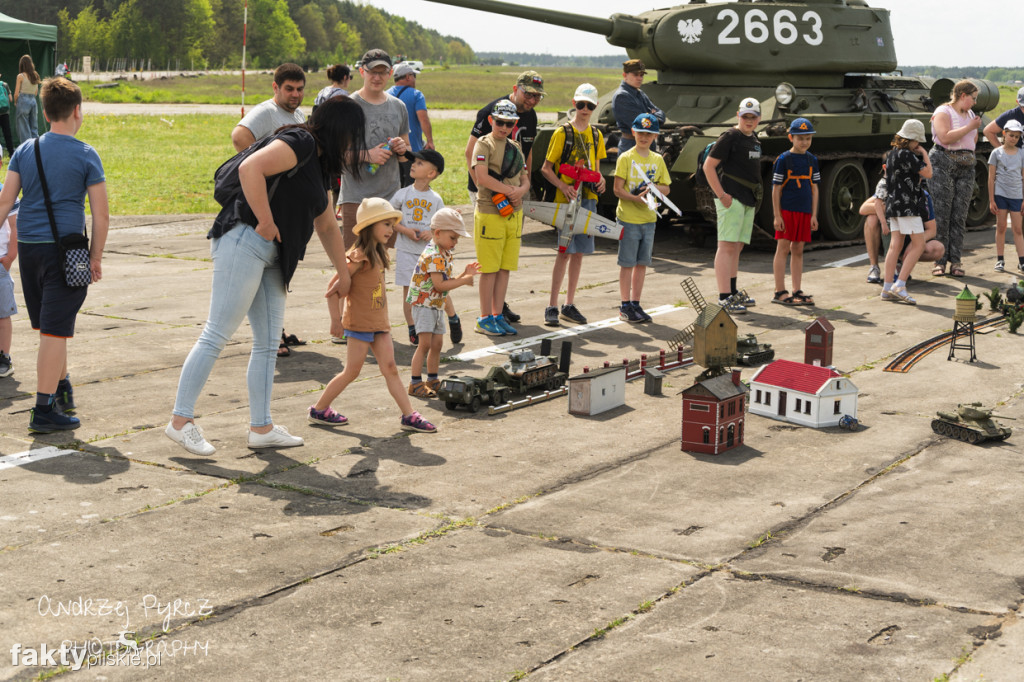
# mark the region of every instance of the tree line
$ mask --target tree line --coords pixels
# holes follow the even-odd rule
[[[169,64],[182,69],[234,68],[241,63],[244,0],[33,0],[0,0],[0,12],[15,18],[36,23],[53,24],[58,26],[57,61],[72,61],[91,55],[94,65],[118,58],[151,63],[155,69]],[[270,68],[290,60],[312,71],[330,63],[354,63],[368,48],[383,48],[393,55],[404,54],[424,62],[462,64],[474,62],[474,53],[460,37],[448,36],[377,8],[345,0],[248,0],[247,61],[252,68]]]
[[[1013,68],[986,66],[950,67],[930,66],[903,66],[899,68],[904,74],[939,78],[943,77],[954,78],[977,78],[989,80],[999,84],[1011,83],[1024,80],[1024,67]]]

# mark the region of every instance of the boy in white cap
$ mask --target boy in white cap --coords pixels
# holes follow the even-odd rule
[[[555,203],[570,203],[577,195],[574,179],[557,171],[561,164],[580,165],[591,170],[599,170],[600,160],[607,156],[603,136],[590,122],[598,103],[598,91],[592,84],[584,83],[577,88],[572,101],[574,112],[572,120],[556,129],[551,138],[541,173],[556,188]],[[584,255],[594,252],[594,237],[590,235],[574,235],[565,252],[557,252],[553,268],[549,305],[545,311],[545,326],[559,326],[559,317],[577,324],[586,324],[587,320],[578,310],[574,302]],[[596,212],[598,197],[606,190],[604,177],[595,185],[586,182],[579,187],[580,208]],[[559,292],[568,268],[568,279],[566,301],[559,312],[558,304]]]
[[[481,272],[479,292],[481,314],[474,329],[479,333],[496,336],[518,334],[516,330],[502,314],[511,271],[518,269],[523,221],[522,202],[530,187],[529,172],[521,146],[513,139],[519,117],[515,104],[508,100],[500,100],[494,106],[488,120],[492,130],[477,141],[472,154],[472,171],[478,189],[474,215],[474,242]]]
[[[763,191],[760,176],[761,147],[755,133],[761,114],[759,101],[749,97],[741,100],[737,113],[737,124],[720,136],[704,162],[704,173],[714,194],[717,217],[718,245],[714,263],[714,268],[719,291],[719,299],[731,313],[746,313],[746,307],[754,304],[754,300],[749,297],[743,301],[736,300],[738,263],[743,246],[750,243],[755,211],[759,197]]]
[[[995,270],[1003,273],[1005,266],[1003,256],[1008,216],[1013,233],[1013,240],[1018,259],[1017,271],[1024,272],[1024,235],[1022,235],[1022,200],[1024,200],[1024,153],[1018,146],[1021,141],[1024,127],[1018,120],[1012,119],[1007,121],[1002,130],[1003,144],[991,152],[988,162],[989,173],[988,182],[988,192],[990,199],[990,209],[996,216],[996,242],[997,259]]]
[[[412,375],[408,393],[416,397],[435,397],[440,383],[438,376],[441,348],[445,331],[445,307],[449,292],[455,288],[465,285],[473,286],[474,276],[479,273],[479,264],[475,262],[468,264],[460,277],[453,277],[453,260],[452,253],[460,237],[471,238],[471,233],[465,228],[461,214],[455,208],[442,208],[434,214],[430,224],[432,239],[426,246],[417,263],[406,300],[411,306],[418,342],[411,364]],[[421,373],[425,357],[429,379],[424,383]]]

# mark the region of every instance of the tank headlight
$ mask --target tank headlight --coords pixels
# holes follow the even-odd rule
[[[778,104],[785,106],[789,106],[794,99],[796,94],[795,89],[791,84],[784,82],[778,85],[775,91],[775,97]]]

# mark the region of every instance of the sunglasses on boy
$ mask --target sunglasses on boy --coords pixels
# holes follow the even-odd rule
[[[578,101],[575,103],[575,107],[577,110],[581,110],[585,108],[591,111],[596,110],[596,105],[590,102],[582,101]]]
[[[516,120],[493,119],[493,127],[514,128],[516,124]]]

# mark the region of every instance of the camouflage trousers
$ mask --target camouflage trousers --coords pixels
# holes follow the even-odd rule
[[[961,261],[961,254],[965,231],[967,214],[974,190],[975,168],[973,164],[967,166],[959,165],[940,149],[934,146],[929,155],[934,176],[926,181],[933,201],[937,228],[936,238],[945,245],[945,255],[935,263],[943,266],[947,261],[958,265]]]

